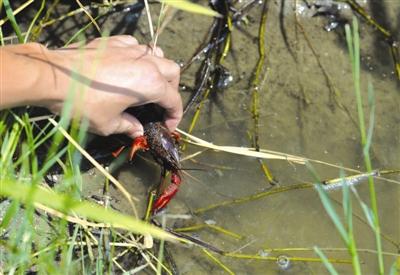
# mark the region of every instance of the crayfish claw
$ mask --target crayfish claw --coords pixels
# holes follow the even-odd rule
[[[133,140],[129,156],[129,160],[132,161],[133,158],[136,152],[136,151],[141,150],[146,150],[148,149],[148,145],[147,140],[144,136],[140,136],[138,137],[137,137]]]
[[[175,195],[178,191],[178,188],[174,185],[170,185],[164,192],[155,202],[152,210],[154,214],[155,214],[167,206],[167,205]]]
[[[125,147],[126,146],[121,146],[121,147],[111,153],[113,157],[117,158],[121,153],[124,149]]]
[[[153,206],[153,214],[155,214],[167,206],[167,205],[176,194],[178,192],[181,181],[180,175],[177,173],[172,173],[171,178],[171,183],[162,193],[156,200]]]

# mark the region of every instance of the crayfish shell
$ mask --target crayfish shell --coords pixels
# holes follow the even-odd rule
[[[144,125],[144,136],[146,137],[149,149],[155,159],[168,170],[178,171],[180,168],[180,160],[177,141],[171,136],[171,132],[160,122],[150,122]]]

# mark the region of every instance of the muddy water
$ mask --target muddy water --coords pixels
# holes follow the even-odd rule
[[[262,148],[301,156],[364,171],[359,132],[354,121],[358,120],[350,66],[342,27],[327,33],[323,28],[327,21],[324,17],[297,16],[308,39],[294,23],[293,1],[270,1],[266,31],[266,66],[260,87],[260,126],[259,141]],[[271,248],[341,248],[345,247],[314,189],[289,191],[238,205],[223,207],[193,216],[193,221],[170,220],[170,224],[178,225],[210,221],[245,238],[239,240],[210,230],[195,231],[194,235],[224,250],[256,255]],[[210,97],[205,103],[193,135],[219,145],[250,146],[249,135],[253,130],[250,81],[258,58],[257,35],[261,12],[261,5],[254,8],[248,17],[248,23],[241,26],[243,32],[235,29],[232,36],[232,48],[224,63],[235,79],[229,88]],[[256,159],[218,152],[206,151],[192,159],[182,162],[185,168],[202,168],[204,171],[188,171],[183,180],[180,191],[168,208],[168,213],[188,214],[199,208],[227,200],[248,196],[271,188]],[[373,29],[361,21],[362,85],[365,110],[369,113],[367,101],[367,84],[370,80],[374,87],[376,108],[374,130],[371,150],[374,169],[399,169],[400,157],[400,90],[394,74],[389,49]],[[188,61],[207,33],[212,19],[178,11],[158,39],[158,45],[163,48],[166,56],[177,61]],[[383,234],[400,244],[400,177],[392,176],[398,183],[376,180],[376,186],[380,221]],[[288,268],[280,268],[274,261],[244,260],[221,257],[221,261],[238,274],[326,274],[325,268],[320,263],[291,262]],[[142,212],[147,191],[152,184],[158,182],[159,170],[140,157],[133,165],[127,165],[120,170],[119,179],[140,201],[137,206]],[[170,245],[181,274],[226,273],[202,253],[201,249],[179,245]],[[281,187],[313,180],[311,173],[304,166],[282,161],[265,161]],[[400,18],[400,3],[395,1],[374,2],[366,5],[371,11],[399,40]],[[354,227],[357,244],[359,249],[375,249],[374,235],[367,225],[354,216]],[[360,253],[363,271],[367,274],[377,274],[377,259],[372,253]],[[340,171],[325,165],[314,165],[321,180],[339,177]],[[146,17],[142,16],[134,35],[143,43],[150,41]],[[311,251],[274,251],[270,256],[318,257]],[[182,75],[182,83],[191,86],[199,63],[195,64]],[[366,182],[356,187],[363,201],[369,202],[368,186]],[[122,210],[128,209],[121,194],[113,192],[116,207]],[[194,112],[188,112],[179,127],[187,131]],[[334,267],[343,275],[351,272],[350,265],[339,264]],[[384,239],[383,250],[396,253],[396,246]],[[88,193],[100,192],[101,186],[93,184],[84,186]],[[184,157],[203,149],[189,145],[182,155]],[[349,258],[347,253],[328,253],[329,258]],[[387,271],[396,258],[387,256],[384,263]],[[323,69],[335,88],[337,98],[329,88]],[[358,204],[354,201],[355,214],[365,220]],[[341,191],[331,192],[332,198],[341,202]],[[125,23],[121,18],[114,17],[111,22]],[[182,90],[182,96],[186,102],[190,94]],[[129,27],[117,31],[132,34]],[[310,45],[318,56],[320,64],[311,49]],[[342,207],[337,203],[337,210],[341,213]],[[153,6],[153,12],[157,12],[158,6]],[[95,176],[87,176],[94,182]]]

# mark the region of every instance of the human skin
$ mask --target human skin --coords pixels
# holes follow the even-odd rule
[[[40,44],[32,43],[0,47],[0,109],[28,105],[45,107],[55,114],[61,113],[64,103],[73,91],[73,106],[72,115],[86,118],[89,123],[89,131],[102,135],[122,133],[134,138],[143,134],[143,125],[133,116],[124,111],[129,107],[143,105],[149,103],[155,103],[166,109],[164,121],[165,125],[173,132],[182,118],[182,102],[178,91],[180,68],[175,62],[164,58],[162,50],[139,44],[136,39],[130,36],[115,36],[96,39],[85,45],[74,44],[65,48],[54,50],[50,50]]]

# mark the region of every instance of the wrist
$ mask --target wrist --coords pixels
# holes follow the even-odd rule
[[[34,85],[37,97],[32,104],[33,105],[44,107],[51,109],[56,105],[62,105],[66,98],[69,82],[69,74],[65,72],[68,70],[67,59],[62,57],[57,51],[50,50],[42,45],[38,44],[38,50],[34,55],[34,57],[37,61],[37,70],[39,73],[36,83]]]
[[[63,100],[62,95],[58,90],[54,89],[55,83],[59,77],[56,72],[58,70],[53,69],[53,62],[58,62],[47,48],[40,44],[36,43],[29,43],[19,45],[7,46],[1,49],[1,56],[4,61],[5,68],[1,70],[2,81],[4,80],[1,90],[1,97],[0,108],[7,108],[25,105],[29,105],[46,107],[50,104]]]

